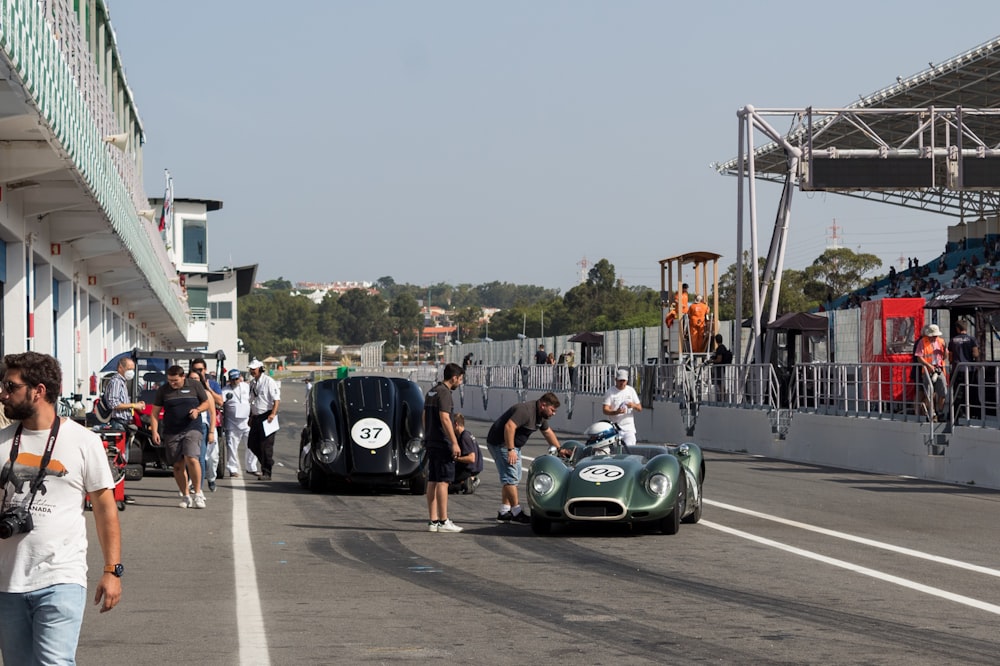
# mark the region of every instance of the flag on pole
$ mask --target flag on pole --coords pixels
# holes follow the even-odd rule
[[[168,227],[172,227],[172,220],[173,210],[172,206],[173,200],[173,186],[172,179],[168,170],[164,170],[166,184],[160,219],[158,225],[158,229],[161,233],[166,231]]]

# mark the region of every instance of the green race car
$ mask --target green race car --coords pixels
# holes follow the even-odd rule
[[[572,452],[568,458],[550,454],[536,458],[531,465],[527,480],[527,490],[532,529],[537,534],[548,534],[553,524],[596,523],[648,524],[656,526],[665,534],[676,534],[681,522],[694,523],[699,522],[702,511],[702,488],[706,473],[701,448],[692,443],[673,445],[623,445],[616,425],[603,420],[587,429],[587,442],[567,441],[563,450]]]

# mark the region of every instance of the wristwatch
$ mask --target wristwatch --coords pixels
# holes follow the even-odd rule
[[[104,567],[103,572],[112,574],[116,577],[121,578],[124,572],[124,568],[122,564],[118,563],[113,565],[108,565]]]

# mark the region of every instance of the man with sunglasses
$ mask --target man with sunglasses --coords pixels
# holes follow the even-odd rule
[[[101,438],[70,419],[58,419],[55,405],[63,383],[59,362],[49,355],[28,352],[5,355],[3,380],[0,384],[0,403],[6,416],[15,422],[0,432],[2,504],[0,511],[0,552],[0,648],[4,663],[74,663],[86,603],[87,571],[87,528],[82,506],[89,493],[104,564],[94,599],[104,613],[114,608],[121,598],[121,548],[117,506],[113,497],[113,481]]]

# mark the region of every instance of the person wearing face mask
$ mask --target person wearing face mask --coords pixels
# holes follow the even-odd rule
[[[126,430],[126,425],[133,423],[133,410],[141,412],[145,410],[146,404],[142,401],[132,402],[129,394],[128,385],[135,377],[135,363],[130,357],[124,357],[119,360],[115,373],[108,382],[101,399],[104,403],[105,408],[111,411],[111,425],[122,430]],[[132,504],[136,501],[130,495],[125,495],[124,501],[128,504]],[[128,461],[128,446],[126,446],[123,455],[126,465]]]
[[[122,427],[133,422],[133,410],[143,411],[146,406],[143,401],[131,402],[127,384],[135,378],[135,363],[130,357],[123,357],[118,363],[116,372],[109,381],[101,398],[106,408],[112,412],[111,421]]]

